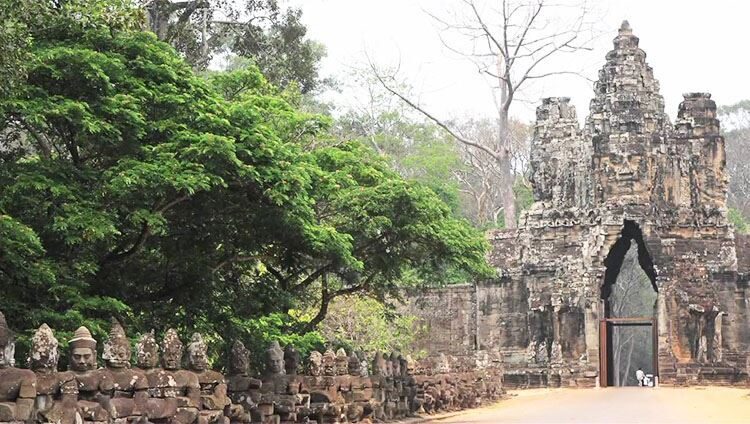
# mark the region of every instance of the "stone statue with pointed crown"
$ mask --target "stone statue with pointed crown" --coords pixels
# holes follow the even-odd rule
[[[144,370],[130,368],[131,352],[130,343],[121,324],[117,320],[112,319],[109,335],[103,346],[102,358],[111,376],[114,388],[111,401],[112,409],[112,418],[116,420],[123,419],[132,421],[138,417],[146,415],[148,395],[148,382]]]
[[[28,361],[29,367],[35,374],[37,379],[35,408],[34,419],[43,422],[70,424],[80,421],[77,411],[78,388],[76,379],[72,372],[57,372],[59,356],[58,341],[50,327],[46,324],[42,324],[32,337]]]
[[[308,361],[308,375],[316,377],[321,376],[323,372],[322,365],[323,357],[321,353],[317,351],[311,351]]]
[[[228,423],[228,418],[224,416],[224,408],[230,405],[230,401],[227,395],[227,385],[223,375],[221,373],[211,370],[208,363],[208,350],[201,334],[196,332],[192,336],[187,348],[188,358],[188,369],[193,372],[197,376],[201,394],[200,399],[200,415],[199,422],[204,423]]]
[[[259,391],[262,384],[260,380],[254,378],[249,375],[250,356],[250,352],[241,341],[236,340],[232,346],[228,363],[227,386],[228,395],[232,402],[230,413],[230,421],[234,423],[248,423],[252,421],[252,411],[256,408],[260,396]]]
[[[266,351],[266,360],[265,375],[281,375],[285,374],[284,353],[279,344],[278,341],[272,341],[269,347]]]
[[[324,353],[322,359],[322,365],[323,375],[328,376],[332,376],[336,375],[336,355],[331,349],[327,349]]]
[[[273,404],[273,414],[278,415],[280,420],[283,422],[296,420],[296,409],[298,405],[298,400],[297,396],[300,392],[301,380],[293,376],[286,376],[286,370],[285,353],[277,341],[272,341],[269,347],[266,351],[266,366],[261,389],[261,399],[259,403],[262,410],[265,405]]]
[[[142,334],[135,346],[136,366],[146,377],[148,397],[146,401],[145,414],[150,421],[162,422],[167,420],[176,415],[177,411],[177,400],[172,388],[165,384],[167,381],[166,372],[159,367],[160,361],[159,348],[153,329],[150,332]]]
[[[176,330],[170,328],[166,331],[161,344],[161,356],[162,370],[158,384],[165,397],[173,397],[177,399],[178,409],[173,421],[178,424],[189,424],[198,419],[201,400],[200,386],[197,375],[192,371],[181,369],[183,354],[183,345]]]
[[[373,359],[372,368],[372,372],[374,376],[387,377],[387,364],[381,352],[376,352]]]
[[[344,348],[340,348],[336,351],[335,366],[336,370],[336,374],[341,376],[349,374],[348,366],[349,358]]]

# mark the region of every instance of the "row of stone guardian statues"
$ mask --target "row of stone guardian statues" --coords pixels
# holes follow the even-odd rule
[[[121,325],[113,321],[109,336],[102,348],[103,368],[97,368],[97,342],[86,327],[80,327],[69,342],[69,371],[58,371],[59,350],[58,342],[51,328],[44,323],[32,337],[27,369],[15,368],[13,335],[0,312],[0,423],[121,424],[132,423],[211,424],[372,422],[401,418],[423,412],[429,413],[477,406],[484,401],[497,399],[501,394],[500,371],[491,369],[458,369],[451,373],[449,360],[443,356],[436,360],[413,361],[395,353],[388,356],[377,353],[371,363],[353,352],[347,355],[344,350],[311,353],[304,374],[300,374],[300,355],[291,345],[284,349],[275,341],[267,350],[265,372],[259,380],[249,374],[249,352],[239,340],[232,345],[226,376],[209,368],[206,344],[199,333],[195,333],[185,349],[176,331],[170,328],[158,344],[153,331],[139,337],[134,353]],[[181,367],[186,349],[187,368]],[[135,355],[135,367],[130,366]]]

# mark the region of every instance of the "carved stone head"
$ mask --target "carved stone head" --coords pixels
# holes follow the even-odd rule
[[[406,368],[408,376],[409,375],[415,375],[417,370],[417,362],[409,355],[407,355],[405,359],[406,363]]]
[[[383,353],[383,359],[385,363],[385,376],[390,377],[394,376],[393,375],[393,365],[391,361],[390,360],[390,355],[387,353]]]
[[[167,370],[175,370],[180,369],[183,355],[183,344],[180,340],[176,330],[170,328],[166,332],[162,341],[161,348],[162,358],[161,356],[162,367]]]
[[[285,370],[287,375],[296,375],[299,362],[299,353],[291,344],[286,346],[284,350],[284,354]]]
[[[399,366],[401,374],[400,375],[404,377],[408,375],[409,375],[408,368],[408,364],[407,360],[403,355],[399,355],[398,360],[399,362]]]
[[[159,348],[155,338],[154,331],[152,330],[148,333],[142,334],[135,347],[136,359],[136,366],[142,369],[152,369],[157,367],[159,363]]]
[[[308,373],[312,376],[318,376],[322,375],[323,371],[322,364],[323,358],[321,353],[317,351],[311,351],[309,358],[309,362]]]
[[[90,332],[85,326],[81,326],[75,331],[74,336],[69,342],[70,352],[70,360],[69,364],[72,371],[83,372],[95,369],[97,364],[96,357],[96,341],[92,336]]]
[[[59,358],[58,341],[54,336],[53,332],[47,324],[42,324],[31,339],[31,347],[28,360],[30,369],[37,371],[53,371],[57,369],[58,362]]]
[[[323,355],[322,360],[322,365],[323,375],[328,376],[332,376],[336,375],[336,354],[332,350],[328,349]]]
[[[361,376],[361,363],[359,358],[353,350],[348,357],[348,371],[349,375],[356,376]]]
[[[15,345],[12,332],[8,326],[4,315],[0,311],[0,369],[12,367],[15,365]]]
[[[346,352],[343,348],[339,348],[336,353],[336,357],[335,361],[336,365],[336,375],[348,375],[349,371],[348,370],[348,356]]]
[[[229,364],[229,375],[247,375],[248,373],[250,352],[241,341],[237,340],[233,343],[230,353]]]
[[[113,319],[108,338],[103,347],[102,358],[105,362],[108,368],[119,369],[130,367],[131,351],[130,342],[126,336],[123,328],[120,323]]]
[[[187,352],[188,350],[188,368],[195,371],[203,371],[208,369],[208,361],[207,346],[201,334],[196,332],[191,336],[191,341],[188,345]]]
[[[377,376],[381,376],[383,377],[387,376],[387,365],[385,360],[381,352],[376,352],[373,361],[372,367],[373,375]]]
[[[370,373],[369,374],[369,369],[370,365],[368,359],[367,361],[367,356],[362,350],[356,352],[356,354],[360,361],[360,376],[364,377],[368,377]]]
[[[270,345],[266,352],[266,373],[270,375],[283,375],[285,372],[284,351],[281,348],[278,341],[272,341]]]
[[[440,374],[449,373],[451,368],[450,363],[447,357],[444,353],[441,353],[435,363],[434,368],[435,373]]]
[[[397,377],[401,375],[400,367],[400,363],[399,356],[396,352],[392,352],[390,356],[389,360],[391,367],[391,375],[395,377]]]

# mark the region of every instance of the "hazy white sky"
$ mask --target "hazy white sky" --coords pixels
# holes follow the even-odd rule
[[[328,55],[323,64],[323,75],[343,74],[349,66],[365,63],[365,50],[380,65],[393,65],[400,63],[401,77],[409,81],[420,95],[419,101],[442,117],[465,115],[492,115],[493,103],[487,84],[479,77],[474,65],[446,50],[438,37],[439,27],[423,10],[439,13],[458,7],[458,0],[289,0],[291,4],[301,7],[310,37],[327,45]],[[668,114],[674,118],[682,93],[692,91],[709,91],[718,104],[730,104],[750,97],[750,62],[747,44],[747,32],[750,2],[739,0],[648,0],[610,1],[602,0],[595,3],[604,33],[593,45],[593,51],[571,57],[576,69],[584,69],[587,77],[594,79],[612,45],[612,41],[622,20],[628,19],[660,83]],[[579,119],[588,113],[588,103],[592,95],[592,84],[583,78],[562,76],[549,79],[528,89],[524,95],[530,102],[515,104],[512,114],[523,119],[533,119],[533,112],[541,97],[556,96],[570,96],[578,109]]]

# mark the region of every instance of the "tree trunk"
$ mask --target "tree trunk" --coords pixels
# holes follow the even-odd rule
[[[626,359],[626,364],[624,374],[624,380],[623,385],[627,385],[627,383],[630,377],[630,373],[633,351],[635,343],[634,344],[633,336],[628,340],[629,344],[628,353]]]
[[[503,206],[505,228],[512,229],[517,228],[516,219],[516,212],[515,195],[513,189],[514,180],[511,167],[512,147],[509,128],[509,109],[510,105],[508,84],[503,80],[498,78],[500,93],[500,99],[497,103],[498,115],[498,136],[499,144],[498,154],[499,182],[501,186],[500,193]],[[497,69],[498,75],[505,75],[505,78],[510,78],[506,68],[505,60],[502,56],[498,56],[497,63]]]
[[[169,22],[172,6],[168,0],[155,0],[147,6],[147,22],[150,30],[156,34],[159,40],[166,41],[168,34]]]
[[[619,331],[613,331],[612,340],[613,345],[615,348],[613,352],[613,362],[612,369],[614,372],[614,386],[616,387],[620,386],[620,357],[622,347],[620,345],[620,338]],[[613,330],[617,330],[614,327]]]
[[[319,310],[315,317],[310,321],[306,323],[302,326],[302,333],[305,334],[314,330],[317,326],[320,323],[324,320],[327,314],[329,305],[331,300],[331,296],[329,295],[328,274],[327,272],[322,275],[322,279],[321,302]]]
[[[512,229],[517,228],[516,215],[516,203],[515,194],[513,190],[514,179],[511,167],[510,149],[505,145],[510,144],[508,126],[508,117],[507,113],[501,113],[500,130],[501,141],[503,145],[498,159],[500,172],[501,195],[505,224],[505,228]]]

